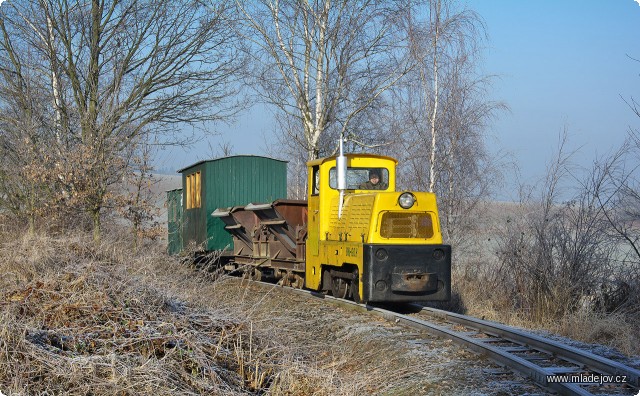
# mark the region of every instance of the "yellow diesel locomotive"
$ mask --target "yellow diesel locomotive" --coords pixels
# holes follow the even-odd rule
[[[390,157],[368,154],[349,154],[315,160],[308,163],[308,192],[306,201],[282,199],[268,202],[219,207],[212,211],[203,206],[203,211],[208,211],[208,220],[199,218],[197,208],[182,205],[179,209],[186,211],[184,219],[193,219],[177,227],[174,222],[173,231],[185,238],[198,233],[189,228],[199,224],[208,240],[214,239],[217,229],[211,221],[215,219],[232,237],[232,250],[226,250],[223,256],[224,269],[230,272],[242,271],[253,279],[273,279],[284,285],[306,288],[361,302],[420,302],[449,300],[451,291],[451,246],[443,244],[435,195],[427,192],[396,191],[396,160]],[[197,190],[174,193],[174,204],[179,196],[197,202],[209,202],[210,198],[197,196],[213,190],[220,191],[199,162],[198,167],[186,168],[184,181],[193,173],[203,179]],[[264,171],[268,161],[256,167]],[[268,159],[249,157],[251,161]],[[239,180],[232,173],[229,180]],[[233,169],[238,169],[235,158]],[[264,174],[255,179],[264,180]]]
[[[345,155],[344,193],[339,189],[340,157],[319,159],[308,164],[309,178],[305,286],[313,290],[331,291],[334,296],[369,302],[414,301],[441,301],[450,299],[451,269],[451,247],[442,243],[435,194],[423,192],[397,192],[395,188],[396,180],[395,176],[396,160],[388,157],[362,154]],[[371,183],[371,175],[378,176],[378,183]]]

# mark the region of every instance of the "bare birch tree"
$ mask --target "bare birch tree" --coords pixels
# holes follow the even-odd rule
[[[242,59],[232,52],[236,41],[228,8],[223,2],[207,7],[198,2],[135,0],[38,0],[31,2],[6,2],[0,10],[2,34],[0,60],[4,85],[17,88],[30,101],[41,101],[53,109],[48,127],[56,138],[49,141],[48,153],[56,158],[53,163],[62,169],[57,176],[68,194],[82,196],[82,206],[91,215],[95,239],[100,239],[100,214],[107,196],[108,188],[122,178],[129,164],[138,137],[148,132],[162,136],[165,142],[183,140],[175,125],[221,119],[228,116],[232,107],[226,100],[232,93],[230,88]],[[38,87],[37,97],[29,85]],[[5,97],[4,107],[14,99]],[[14,120],[23,115],[13,112]]]
[[[412,123],[417,133],[427,145],[427,162],[428,170],[425,176],[428,190],[434,192],[438,178],[439,162],[443,159],[438,153],[450,125],[447,121],[454,118],[455,106],[462,108],[461,97],[470,92],[469,71],[476,67],[474,62],[478,52],[478,44],[485,35],[483,22],[476,13],[468,10],[457,11],[455,2],[450,0],[431,0],[429,4],[427,21],[414,18],[410,21],[410,52],[412,60],[416,63],[415,74],[408,84],[416,84],[411,89],[409,101],[413,105],[410,111],[414,113]],[[461,126],[466,123],[462,119]]]
[[[237,1],[237,6],[244,19],[242,34],[249,42],[247,52],[254,58],[250,80],[265,101],[275,106],[282,114],[296,121],[286,123],[297,127],[283,131],[288,134],[287,141],[295,143],[306,152],[307,159],[317,158],[323,150],[322,137],[328,130],[347,131],[352,121],[407,72],[408,66],[401,50],[406,41],[403,19],[410,8],[405,2],[390,2],[379,0],[341,1],[323,0],[308,1],[278,0],[262,0],[250,3]]]
[[[488,197],[499,178],[492,158],[486,147],[486,128],[490,120],[504,105],[486,99],[492,78],[478,73],[478,63],[482,41],[486,36],[483,22],[475,12],[457,7],[457,3],[452,0],[431,0],[426,14],[412,15],[408,22],[410,56],[415,66],[400,83],[394,87],[390,107],[394,120],[390,122],[392,133],[395,137],[395,154],[400,160],[400,175],[405,188],[431,191],[438,194],[444,233],[448,240],[460,248],[460,244],[470,239],[458,238],[463,229],[468,230],[473,226],[474,212],[483,198]]]

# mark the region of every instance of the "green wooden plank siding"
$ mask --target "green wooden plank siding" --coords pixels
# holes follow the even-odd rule
[[[167,213],[168,219],[167,223],[168,235],[167,252],[172,255],[181,252],[183,247],[182,242],[182,226],[183,218],[182,193],[182,189],[174,189],[176,190],[167,191]]]
[[[200,171],[201,177],[202,204],[200,208],[185,210],[184,217],[183,238],[185,244],[193,241],[204,246],[207,251],[216,250],[231,246],[232,241],[231,237],[223,228],[222,220],[209,216],[216,208],[243,205],[250,203],[262,203],[271,202],[277,199],[286,198],[286,162],[269,158],[256,156],[233,156],[198,163],[181,170],[183,177],[183,186],[185,186],[187,175]],[[186,203],[186,186],[183,196]]]

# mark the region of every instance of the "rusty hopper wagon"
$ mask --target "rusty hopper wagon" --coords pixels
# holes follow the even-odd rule
[[[169,248],[192,241],[206,246],[205,250],[228,249],[222,262],[226,271],[240,271],[254,279],[273,279],[284,285],[303,287],[343,298],[371,302],[420,302],[449,300],[451,291],[451,247],[442,242],[435,195],[427,192],[396,191],[395,167],[398,161],[389,157],[366,154],[349,154],[345,156],[318,159],[308,163],[308,200],[276,199],[285,197],[286,183],[286,163],[262,157],[243,156],[198,163],[182,170],[184,187],[181,195],[176,190],[168,192],[169,216],[182,217],[182,226],[169,222],[169,229],[177,234],[169,239]],[[258,157],[262,163],[262,176],[249,178],[217,177],[235,173],[221,170],[210,171],[206,165],[230,165],[255,172]],[[229,161],[239,161],[249,161],[246,165]],[[260,196],[246,193],[260,191]]]
[[[225,229],[234,236],[234,244],[233,261],[226,264],[226,270],[236,270],[239,266],[247,268],[247,273],[252,279],[260,280],[266,277],[281,280],[283,284],[302,288],[304,284],[305,262],[305,246],[307,226],[307,202],[299,200],[277,200],[272,203],[220,208],[213,212],[212,216],[219,218],[225,223]]]

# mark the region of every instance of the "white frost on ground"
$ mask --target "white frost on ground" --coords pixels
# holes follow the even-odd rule
[[[523,331],[527,331],[560,343],[571,346],[578,349],[592,353],[637,369],[640,369],[640,356],[632,356],[630,357],[622,353],[613,347],[597,344],[591,344],[578,341],[543,330],[534,330],[522,329]]]

